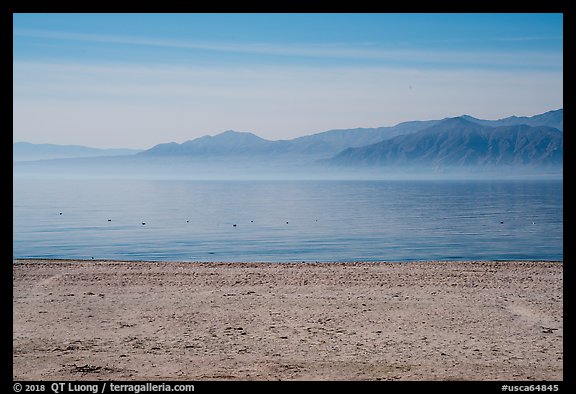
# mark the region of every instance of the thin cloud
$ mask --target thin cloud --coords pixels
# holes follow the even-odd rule
[[[308,66],[228,66],[214,67],[118,64],[90,65],[61,62],[57,63],[17,61],[13,67],[14,97],[32,97],[45,94],[55,97],[59,94],[72,94],[78,99],[90,99],[91,94],[140,98],[147,96],[154,97],[208,96],[239,97],[257,96],[264,92],[268,95],[280,97],[299,88],[304,96],[308,96],[311,91],[337,93],[353,90],[370,91],[397,81],[406,81],[406,86],[438,84],[448,87],[464,81],[470,86],[524,81],[523,83],[540,80],[561,79],[561,72],[541,71],[467,70],[421,70],[417,68],[398,68],[382,66],[343,66],[327,68]],[[403,85],[394,83],[394,89],[402,89]]]
[[[14,36],[31,37],[43,39],[64,40],[142,46],[150,46],[189,50],[197,50],[245,54],[269,55],[276,56],[356,60],[357,61],[380,61],[395,64],[399,66],[407,63],[429,65],[480,67],[485,66],[526,68],[531,67],[557,68],[562,66],[562,53],[537,51],[489,51],[435,50],[425,49],[407,50],[391,49],[368,43],[354,44],[288,44],[244,43],[205,42],[123,36],[24,29],[15,29]],[[523,37],[515,38],[502,38],[499,40],[526,40],[535,38]]]
[[[518,36],[516,37],[502,37],[494,38],[495,41],[514,42],[539,41],[557,41],[561,42],[564,38],[560,36]]]

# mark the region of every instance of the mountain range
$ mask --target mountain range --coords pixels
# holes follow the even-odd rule
[[[464,117],[448,119],[418,132],[399,136],[363,147],[347,149],[327,161],[328,164],[347,165],[410,166],[454,167],[459,166],[497,166],[501,165],[512,166],[561,166],[563,159],[563,136],[561,131],[555,128],[544,126],[530,126],[522,124],[492,127],[473,122]]]
[[[105,149],[89,147],[80,145],[68,145],[46,144],[34,144],[26,142],[17,142],[13,144],[13,161],[17,162],[20,161],[44,160],[70,158],[108,156],[115,156],[136,154],[142,150],[115,148]]]
[[[415,132],[439,122],[433,119],[432,121],[414,121],[401,123],[393,127],[365,128],[331,130],[307,136],[300,137],[290,140],[266,140],[252,133],[229,130],[214,136],[205,136],[179,144],[174,142],[159,144],[139,154],[145,156],[176,156],[183,155],[187,156],[240,155],[268,154],[281,155],[304,155],[328,157],[348,148],[366,146],[399,135]]]
[[[246,132],[227,131],[215,136],[205,136],[179,144],[175,143],[160,144],[138,154],[144,156],[181,156],[199,158],[222,156],[230,157],[247,156],[254,158],[273,155],[277,158],[289,156],[296,157],[308,156],[326,165],[351,166],[412,166],[429,165],[437,167],[450,166],[483,166],[510,165],[521,166],[562,165],[563,153],[563,109],[531,117],[510,117],[499,120],[481,120],[468,115],[440,120],[407,122],[391,127],[370,128],[343,130],[332,130],[291,140],[271,141]]]
[[[101,164],[125,168],[147,167],[153,169],[163,166],[173,169],[187,168],[186,172],[198,174],[203,171],[238,171],[242,168],[247,172],[282,168],[287,172],[295,168],[309,168],[337,171],[347,168],[360,169],[372,168],[394,171],[404,168],[418,168],[435,171],[452,168],[491,168],[500,166],[532,168],[540,167],[561,169],[563,161],[563,110],[559,109],[530,117],[519,117],[513,116],[498,120],[483,120],[466,115],[438,120],[404,122],[392,127],[364,128],[331,130],[288,140],[267,140],[252,133],[229,130],[213,136],[208,135],[180,143],[162,143],[144,151],[100,150],[71,148],[58,160],[43,160],[43,165],[57,165],[61,170],[72,164],[70,155],[77,154],[73,165],[97,167]],[[50,156],[45,152],[56,151],[54,146],[37,146],[15,143],[14,148],[14,162],[22,160],[23,151],[33,156],[34,148],[44,149],[44,158],[57,158],[56,154]]]

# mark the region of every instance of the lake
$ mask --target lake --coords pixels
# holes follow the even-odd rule
[[[207,261],[250,261],[273,262],[326,261],[500,260],[563,260],[563,182],[557,181],[272,181],[112,180],[51,180],[13,179],[13,258],[30,258]]]

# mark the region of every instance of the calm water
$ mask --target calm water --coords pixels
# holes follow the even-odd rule
[[[45,258],[206,261],[386,261],[484,259],[530,259],[563,260],[563,181],[261,181],[57,180],[14,180],[13,199],[13,258]]]

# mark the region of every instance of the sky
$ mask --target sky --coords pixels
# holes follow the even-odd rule
[[[147,149],[159,143],[184,141],[229,130],[251,132],[269,140],[289,139],[333,129],[392,126],[404,121],[439,119],[466,114],[483,119],[498,119],[510,116],[530,116],[563,107],[563,14],[318,14],[17,14],[13,14],[13,141],[81,145],[103,148],[126,148]]]

